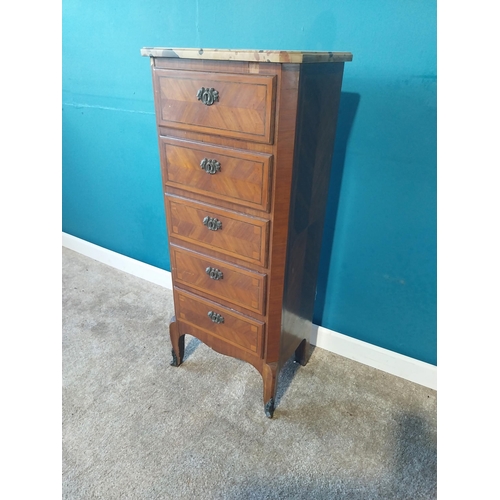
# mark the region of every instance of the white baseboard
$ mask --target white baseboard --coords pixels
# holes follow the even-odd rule
[[[317,325],[313,325],[311,344],[342,356],[386,372],[432,389],[437,391],[437,367],[432,365],[356,339]],[[172,290],[172,285],[171,273],[96,245],[66,233],[62,233],[62,245],[86,256],[115,268]]]
[[[428,387],[437,391],[437,367],[433,365],[415,359],[359,340],[320,326],[314,325],[311,337],[311,344],[342,356],[419,384]]]
[[[172,289],[172,284],[171,273],[167,271],[131,258],[104,248],[63,232],[62,235],[62,245],[65,247],[98,261],[120,270],[169,289]]]

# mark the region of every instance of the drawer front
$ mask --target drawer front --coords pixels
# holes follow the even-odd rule
[[[269,210],[269,199],[272,155],[244,151],[214,146],[206,144],[164,137],[160,137],[160,143],[161,161],[164,172],[164,181],[166,185],[184,189],[191,192],[213,197],[240,205],[267,211]]]
[[[246,140],[271,144],[273,140],[273,132],[275,97],[275,76],[245,75],[154,69],[155,100],[158,124],[163,126]]]
[[[264,323],[237,313],[214,302],[203,299],[193,294],[174,288],[176,307],[176,316],[179,321],[195,326],[209,334],[261,357],[263,343]]]
[[[219,260],[183,249],[172,245],[171,250],[173,259],[172,271],[175,284],[186,285],[202,292],[210,294],[215,298],[226,300],[247,309],[264,315],[266,275],[252,271],[246,270]]]
[[[250,217],[214,207],[166,195],[167,219],[169,235],[178,239],[189,242],[205,248],[214,250],[241,260],[265,266],[267,261],[268,237],[268,229],[269,221]]]

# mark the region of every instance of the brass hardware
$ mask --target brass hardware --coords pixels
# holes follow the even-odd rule
[[[208,267],[206,269],[206,273],[208,274],[210,278],[214,280],[218,280],[223,279],[223,273],[219,270],[214,268]]]
[[[203,87],[198,90],[197,97],[197,99],[201,101],[205,105],[209,106],[214,104],[214,102],[219,101],[219,92],[213,88],[205,88]]]
[[[208,315],[214,324],[215,323],[219,324],[224,323],[224,317],[219,314],[209,310]]]
[[[213,217],[206,216],[203,220],[203,224],[208,227],[209,230],[216,231],[220,229],[222,229],[222,222],[216,218],[211,218]]]
[[[214,174],[220,171],[221,166],[220,162],[216,161],[218,160],[205,158],[200,162],[200,167],[204,170],[209,174]]]

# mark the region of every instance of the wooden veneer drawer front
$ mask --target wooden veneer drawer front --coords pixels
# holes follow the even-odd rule
[[[211,295],[216,299],[222,299],[262,315],[265,315],[265,303],[266,275],[238,267],[219,260],[172,245],[171,249],[172,259],[172,268],[174,284],[188,286],[197,290]]]
[[[212,249],[223,254],[245,261],[266,267],[268,245],[269,221],[244,215],[234,212],[195,202],[182,198],[166,195],[167,221],[170,237],[189,242],[207,249]]]
[[[162,167],[164,171],[164,181],[166,185],[184,189],[188,191],[265,211],[269,210],[271,175],[271,165],[272,155],[220,147],[197,142],[181,140],[168,137],[160,137],[160,150]]]
[[[158,124],[162,126],[270,144],[273,140],[273,134],[276,76],[247,75],[224,73],[216,73],[154,69],[155,106],[157,111]]]
[[[262,351],[264,328],[264,322],[245,316],[211,301],[206,300],[188,292],[174,288],[175,301],[176,305],[176,318],[180,321],[194,326],[209,334],[261,357]]]

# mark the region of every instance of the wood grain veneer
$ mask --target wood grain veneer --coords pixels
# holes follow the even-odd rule
[[[243,315],[212,301],[207,300],[190,293],[174,287],[174,297],[177,307],[176,316],[181,324],[189,324],[203,331],[212,337],[216,337],[242,349],[261,356],[264,322]],[[222,322],[217,324],[207,315],[212,312],[218,314]],[[180,325],[181,335],[183,330]]]
[[[160,145],[161,163],[164,169],[165,184],[172,187],[186,190],[206,198],[221,200],[236,204],[243,210],[247,207],[265,211],[269,210],[272,155],[231,148],[226,148],[199,142],[181,140],[170,137],[159,137]],[[202,169],[201,164],[205,159],[218,161],[219,170],[213,174]]]
[[[272,143],[274,109],[275,81],[274,76],[249,76],[233,74],[186,71],[177,71],[157,69],[154,72],[155,104],[158,110],[159,125],[182,129],[267,143]],[[204,106],[197,98],[198,89],[207,87],[216,89],[220,97],[221,106]]]
[[[166,195],[167,218],[172,238],[183,240],[208,250],[215,249],[219,252],[228,255],[245,262],[265,265],[267,261],[268,235],[269,221],[261,219],[252,218],[242,214],[220,209],[214,206],[198,203],[182,198]],[[220,224],[220,229],[211,230],[204,222],[207,217]]]
[[[238,306],[261,315],[265,314],[265,296],[267,275],[236,266],[210,256],[191,251],[173,244],[171,248],[173,259],[171,265],[174,282],[185,288],[192,289],[201,294],[228,303],[232,306]]]

